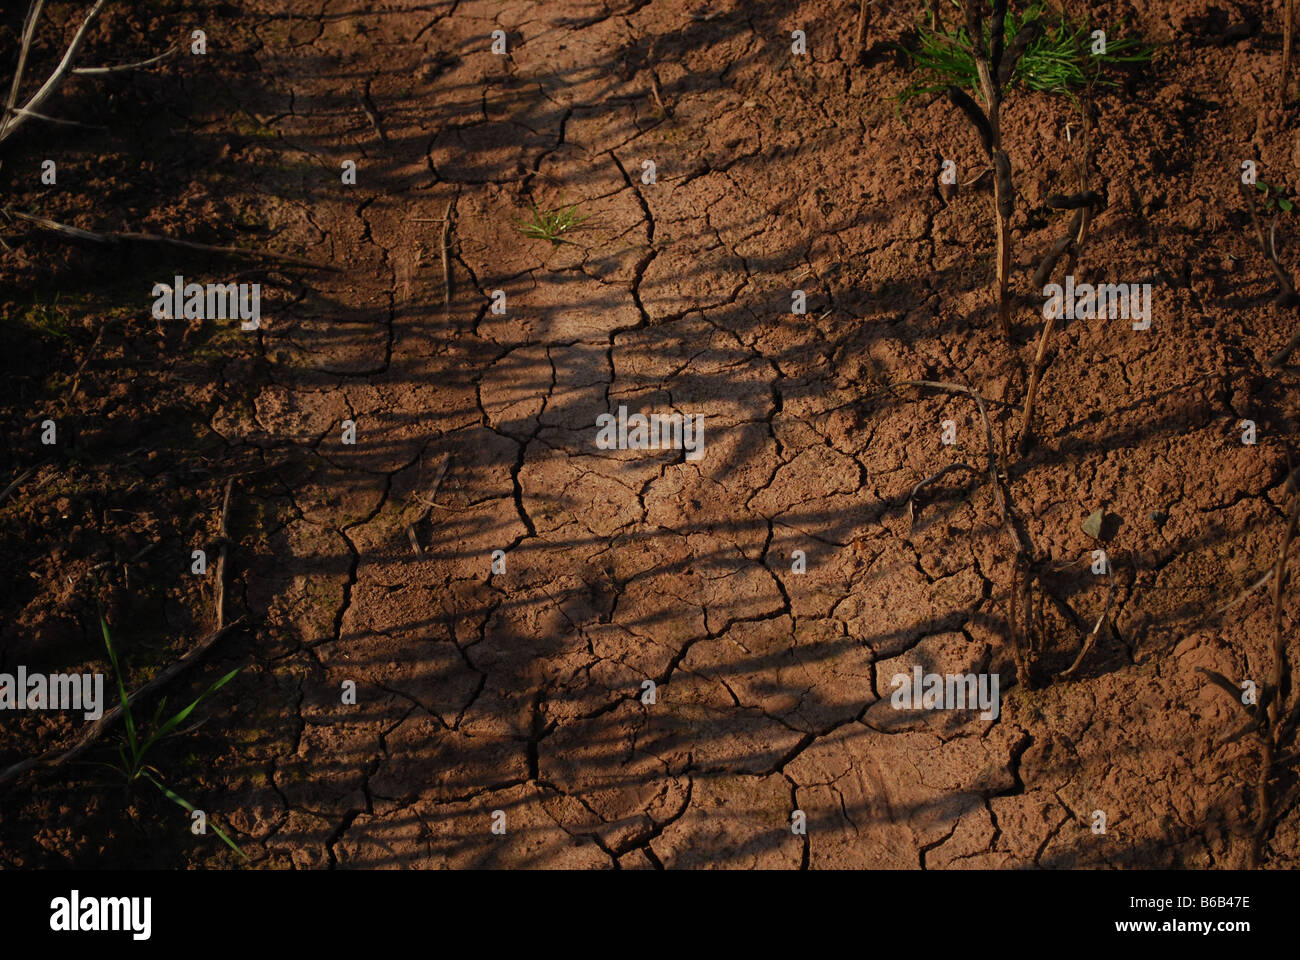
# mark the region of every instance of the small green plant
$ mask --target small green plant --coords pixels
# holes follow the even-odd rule
[[[1133,38],[1107,38],[1104,52],[1093,53],[1092,32],[1085,23],[1070,20],[1062,13],[1050,11],[1045,0],[1038,0],[1018,14],[1009,11],[1004,22],[1004,39],[1010,43],[1026,24],[1037,22],[1042,27],[1037,36],[1026,44],[1004,87],[1019,83],[1028,89],[1070,96],[1093,80],[1103,85],[1114,85],[1114,81],[1100,78],[1106,68],[1151,61],[1152,50]],[[898,96],[903,102],[926,93],[943,93],[950,84],[964,90],[980,91],[980,80],[967,26],[930,28],[923,23],[918,27],[919,44],[916,50],[903,49],[922,76]],[[993,47],[988,20],[983,23],[983,49]]]
[[[531,220],[521,220],[517,221],[521,233],[531,238],[547,240],[556,245],[565,242],[573,242],[563,239],[562,235],[575,229],[588,219],[590,214],[577,214],[577,204],[548,211],[542,211],[535,203],[531,205],[532,215]]]
[[[101,614],[100,619],[102,632],[114,674],[126,736],[125,742],[118,746],[119,765],[105,764],[121,775],[129,786],[140,779],[148,781],[166,797],[191,814],[196,808],[165,785],[157,768],[147,763],[148,754],[155,745],[175,732],[199,704],[235,677],[239,669],[232,670],[216,681],[203,693],[187,706],[164,720],[163,716],[166,706],[166,697],[160,701],[147,730],[136,723],[116,653],[106,622]],[[240,856],[247,859],[247,855],[216,824],[210,824],[220,839]]]
[[[60,294],[56,292],[53,300],[46,305],[34,300],[23,319],[27,326],[39,332],[55,338],[66,340],[70,339],[69,330],[69,318],[65,309],[59,306]]]
[[[1296,203],[1289,196],[1290,191],[1286,188],[1270,184],[1257,180],[1255,184],[1257,190],[1264,194],[1263,203],[1265,210],[1271,213],[1275,208],[1285,213],[1291,213]]]

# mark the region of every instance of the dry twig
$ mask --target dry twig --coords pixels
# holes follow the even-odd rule
[[[1040,28],[1036,20],[1025,22],[1005,50],[1005,22],[1008,0],[993,0],[989,23],[989,46],[984,47],[983,0],[964,0],[962,6],[978,78],[979,93],[983,100],[982,107],[957,85],[947,87],[948,98],[970,119],[979,134],[982,145],[994,168],[994,203],[997,258],[998,320],[1004,338],[1011,335],[1008,293],[1012,253],[1010,221],[1014,212],[1015,195],[1010,158],[1003,148],[1000,129],[1000,114],[1003,89],[1012,77],[1016,63]],[[937,12],[932,9],[932,19],[937,19]]]
[[[443,224],[440,239],[443,274],[444,309],[444,321],[449,320],[452,291],[452,280],[450,260],[450,236],[452,228],[452,217],[457,197],[452,198],[442,219]]]
[[[672,112],[663,99],[661,85],[655,66],[655,53],[657,42],[657,38],[651,42],[647,57],[646,66],[650,78],[652,95],[658,107],[665,117],[671,119],[673,115]]]
[[[229,546],[229,538],[228,519],[230,499],[233,486],[233,478],[227,480],[223,501],[219,527],[219,552],[216,569],[215,579],[216,587],[216,623],[219,630],[224,624],[225,578]]]
[[[151,58],[141,61],[130,63],[97,67],[86,67],[76,68],[71,71],[75,75],[103,75],[134,70],[149,66],[169,58],[179,52],[179,47],[174,46],[163,53]]]
[[[908,513],[909,525],[915,522],[915,502],[918,495],[923,488],[931,483],[936,481],[948,473],[960,469],[975,473],[979,471],[964,462],[960,462],[947,465],[937,472],[919,481],[912,489],[908,499]]]
[[[89,27],[104,5],[105,0],[97,0],[73,37],[60,62],[47,80],[19,110],[15,108],[29,49],[34,38],[37,20],[43,6],[43,0],[38,0],[29,13],[24,29],[19,61],[6,107],[6,115],[0,119],[0,143],[7,139],[30,117],[37,114],[40,108],[59,88],[72,70],[72,64],[84,40]]]
[[[362,90],[358,95],[358,99],[365,115],[383,144],[387,145],[388,139],[381,118],[371,96],[370,88],[371,84],[370,78],[366,78]]]
[[[1015,627],[1017,586],[1019,582],[1019,571],[1023,568],[1026,574],[1022,587],[1029,618],[1028,622],[1032,625],[1033,612],[1028,601],[1032,588],[1032,580],[1036,566],[1036,558],[1015,514],[1003,473],[999,467],[999,456],[983,396],[971,387],[949,382],[915,380],[897,381],[903,385],[922,387],[967,395],[976,403],[985,431],[988,454],[987,471],[993,488],[994,498],[1008,536],[1014,546],[1015,554],[1013,569],[1010,622],[1012,626],[1012,641],[1022,682],[1029,686],[1034,684],[1029,662],[1025,659],[1018,632]]]
[[[1109,576],[1109,580],[1104,608],[1086,639],[1078,655],[1070,666],[1056,675],[1056,680],[1067,679],[1075,673],[1082,663],[1087,654],[1095,644],[1102,627],[1105,623],[1111,607],[1115,585],[1113,568]]]
[[[864,58],[866,51],[866,42],[870,21],[870,12],[869,7],[874,0],[860,0],[859,14],[854,42],[854,49],[858,58]]]
[[[1262,727],[1263,752],[1256,788],[1257,815],[1255,833],[1249,855],[1248,866],[1257,867],[1262,851],[1265,838],[1272,821],[1272,806],[1270,798],[1270,783],[1284,725],[1282,713],[1287,696],[1290,672],[1282,629],[1282,597],[1286,579],[1288,554],[1300,515],[1300,494],[1297,494],[1280,549],[1273,582],[1273,662],[1269,681],[1263,694],[1267,702],[1267,721]],[[1265,712],[1260,708],[1261,718]]]
[[[1258,246],[1271,268],[1278,287],[1278,293],[1274,303],[1284,307],[1293,307],[1300,303],[1292,276],[1281,263],[1276,252],[1275,243],[1266,241],[1258,211],[1253,189],[1244,183],[1239,183],[1238,187],[1245,199]],[[1268,362],[1270,366],[1279,366],[1285,363],[1300,344],[1300,327],[1297,328],[1287,344],[1270,358]]]
[[[425,503],[426,507],[408,524],[406,531],[416,557],[423,559],[423,552],[417,536],[416,525],[424,520],[429,514],[433,506],[437,506],[436,499],[438,491],[449,467],[451,455],[446,453],[435,468],[433,478],[430,485],[427,499],[420,498],[420,502]]]
[[[1053,246],[1034,277],[1034,287],[1039,290],[1045,285],[1060,256],[1068,252],[1065,273],[1072,275],[1079,251],[1085,241],[1091,218],[1092,206],[1100,198],[1088,189],[1090,156],[1091,106],[1090,97],[1085,97],[1083,105],[1083,125],[1081,141],[1081,157],[1077,165],[1078,193],[1072,197],[1059,198],[1057,205],[1065,209],[1078,205],[1067,234]],[[1034,403],[1044,369],[1047,350],[1057,317],[1045,318],[1031,371],[1021,422],[1018,452],[1023,456],[1029,444]],[[1049,197],[1049,204],[1055,198]]]
[[[7,486],[0,494],[0,505],[19,487],[28,479],[39,470],[51,461],[47,459],[24,471]]]
[[[214,245],[177,239],[159,235],[135,232],[96,232],[70,226],[38,216],[9,208],[3,208],[2,212],[7,216],[18,218],[57,233],[93,242],[113,244],[127,242],[159,243],[198,251],[257,259],[266,259],[287,264],[335,272],[339,271],[338,267],[303,258],[233,246]]]
[[[1295,14],[1295,0],[1285,0],[1283,31],[1283,51],[1278,100],[1279,113],[1283,114],[1285,110],[1293,45],[1293,37]]]

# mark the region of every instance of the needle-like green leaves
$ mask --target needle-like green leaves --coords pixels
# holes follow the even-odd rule
[[[1028,89],[1068,95],[1094,81],[1104,84],[1115,83],[1101,76],[1107,69],[1126,64],[1150,62],[1152,49],[1133,38],[1107,38],[1104,53],[1093,53],[1092,27],[1050,9],[1045,0],[1038,0],[1019,12],[1008,12],[1003,22],[1004,63],[1013,65],[997,79],[1006,84],[1020,83]],[[936,32],[923,23],[918,27],[919,43],[916,49],[903,49],[922,76],[899,97],[905,101],[921,94],[943,92],[950,86],[979,91],[978,71],[971,46],[971,35],[967,25],[944,27]],[[980,38],[986,50],[994,47],[987,22]],[[1030,29],[1016,40],[1027,23]]]
[[[532,220],[518,222],[520,232],[531,238],[547,240],[555,244],[566,242],[562,235],[573,230],[589,218],[589,214],[577,214],[577,204],[548,211],[542,211],[535,203],[532,207]]]

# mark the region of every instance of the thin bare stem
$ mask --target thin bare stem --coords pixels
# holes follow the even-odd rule
[[[976,469],[963,462],[947,465],[935,473],[921,480],[913,487],[908,499],[908,514],[909,524],[914,523],[916,514],[915,505],[918,496],[923,488],[941,478],[950,472],[957,470],[965,470],[970,472],[977,473]]]
[[[1257,811],[1256,830],[1247,865],[1252,868],[1258,865],[1267,832],[1272,820],[1269,784],[1272,774],[1280,729],[1279,721],[1290,673],[1282,630],[1282,593],[1286,579],[1288,554],[1300,515],[1300,495],[1296,495],[1294,504],[1276,563],[1273,585],[1273,660],[1269,683],[1265,689],[1268,697],[1267,724],[1262,730],[1263,752],[1256,788]]]
[[[1294,306],[1298,300],[1292,277],[1282,265],[1276,254],[1275,244],[1271,243],[1266,239],[1259,216],[1253,190],[1248,184],[1238,184],[1239,189],[1245,199],[1258,247],[1272,269],[1279,291],[1277,300],[1281,305]],[[1280,366],[1285,363],[1300,344],[1300,327],[1297,327],[1286,345],[1267,360],[1270,366]]]
[[[226,482],[219,525],[220,544],[215,576],[216,604],[216,625],[219,630],[224,625],[225,590],[225,584],[229,550],[229,537],[228,520],[230,500],[233,486],[233,477]]]
[[[443,272],[444,306],[444,321],[449,320],[452,289],[452,283],[450,259],[450,237],[452,226],[452,216],[456,200],[453,196],[442,219],[443,225],[440,236],[441,257]]]
[[[998,307],[998,318],[1001,332],[1005,338],[1009,339],[1011,335],[1008,294],[1012,245],[1009,222],[1001,214],[1003,190],[995,184],[995,204],[998,208],[996,215]]]
[[[174,46],[161,54],[145,60],[130,63],[97,67],[86,67],[76,68],[71,71],[75,75],[96,76],[135,70],[155,64],[173,56],[179,52],[179,47]]]
[[[406,532],[414,552],[418,558],[423,559],[423,551],[421,547],[416,529],[416,525],[426,517],[434,506],[439,506],[435,500],[450,463],[451,454],[444,454],[435,470],[427,498],[416,498],[418,502],[425,504],[425,509],[419,512],[413,521],[407,525]]]
[[[0,119],[0,142],[4,139],[6,130],[9,125],[10,115],[14,112],[30,48],[34,38],[36,24],[43,7],[44,0],[35,0],[34,4],[30,6],[24,24],[20,51],[6,104],[5,114]]]
[[[163,244],[200,251],[256,259],[267,259],[287,264],[337,272],[339,267],[303,258],[233,246],[215,245],[177,239],[159,235],[134,232],[98,232],[81,229],[17,210],[5,208],[1,212],[8,216],[20,219],[57,233],[99,243],[141,242]]]
[[[1014,193],[1009,156],[1003,151],[1000,133],[1001,90],[995,81],[999,64],[990,61],[990,52],[983,43],[984,32],[976,9],[971,0],[966,0],[965,12],[972,45],[971,50],[977,70],[979,88],[988,124],[988,149],[994,165],[994,210],[996,221],[995,230],[997,249],[996,269],[998,322],[1003,336],[1009,340],[1011,335],[1008,292],[1012,254],[1012,240],[1010,232],[1010,221],[1014,205]],[[994,37],[994,56],[1000,57],[1002,37]],[[1003,21],[995,12],[995,31],[1003,29]],[[1005,3],[994,7],[1005,11]]]
[[[72,64],[83,42],[89,27],[103,6],[105,0],[96,1],[70,43],[61,61],[47,80],[23,106],[23,111],[37,112],[47,99],[55,93],[72,70]],[[18,112],[6,117],[7,121],[0,130],[0,142],[4,141],[16,131],[28,116],[27,112]]]
[[[1018,451],[1022,456],[1026,451],[1030,440],[1034,403],[1044,369],[1047,350],[1057,317],[1050,317],[1045,320],[1032,366],[1021,423]],[[1081,155],[1076,168],[1078,192],[1083,193],[1088,189],[1090,156],[1091,98],[1085,98],[1083,109],[1083,124],[1081,140]],[[1077,224],[1077,232],[1073,231],[1064,248],[1068,253],[1065,274],[1072,274],[1077,260],[1078,252],[1085,240],[1091,217],[1091,205],[1082,208]],[[1054,248],[1049,258],[1058,251]],[[1035,277],[1046,281],[1048,277]],[[1050,276],[1051,267],[1046,264]]]
[[[854,42],[854,46],[857,56],[861,57],[865,54],[867,33],[870,21],[870,13],[869,8],[871,0],[860,0],[859,14]]]
[[[106,126],[86,123],[53,117],[20,107],[10,108],[9,113],[58,125],[76,127],[84,129],[101,130],[107,130]]]
[[[661,84],[655,67],[657,38],[651,42],[647,55],[646,65],[650,80],[652,96],[664,117],[671,118],[672,112],[663,99]]]
[[[1065,670],[1057,674],[1057,679],[1067,679],[1075,673],[1082,663],[1085,657],[1095,644],[1111,607],[1115,585],[1113,569],[1109,576],[1109,580],[1105,603],[1102,613],[1098,618],[1092,630],[1088,635],[1079,653],[1071,665]]]

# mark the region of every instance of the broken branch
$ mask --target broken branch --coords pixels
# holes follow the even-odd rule
[[[75,75],[102,75],[139,69],[157,63],[174,55],[179,51],[179,47],[174,46],[163,53],[145,60],[131,63],[98,67],[86,67],[76,68],[71,72]]]
[[[128,242],[158,243],[205,252],[257,259],[266,259],[287,264],[334,272],[340,271],[336,266],[293,256],[232,246],[215,245],[177,239],[160,235],[132,232],[96,232],[74,227],[41,217],[4,207],[3,212],[6,216],[15,217],[54,232],[93,242],[112,244]]]

